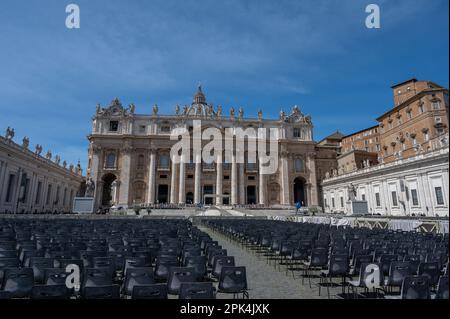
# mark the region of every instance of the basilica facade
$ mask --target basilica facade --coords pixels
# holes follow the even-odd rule
[[[302,202],[304,206],[318,206],[320,196],[319,181],[335,162],[334,147],[316,145],[313,140],[313,125],[310,117],[303,114],[299,107],[295,106],[287,113],[281,111],[278,119],[265,119],[261,110],[253,117],[245,117],[243,108],[224,110],[220,105],[216,107],[208,103],[200,86],[191,104],[181,107],[177,105],[173,115],[161,115],[156,104],[148,114],[136,114],[134,104],[124,107],[118,99],[113,100],[109,106],[103,107],[98,105],[92,120],[92,131],[88,138],[90,143],[89,149],[88,182],[95,185],[94,197],[96,209],[114,206],[129,207],[136,205],[170,204],[175,205],[201,204],[214,205],[259,205],[268,207],[289,206],[297,202]],[[191,133],[195,121],[201,121],[202,129],[215,128],[222,132],[228,129],[266,128],[276,130],[275,139],[277,144],[278,160],[276,171],[271,174],[262,174],[258,160],[251,160],[245,148],[244,163],[236,162],[236,155],[227,161],[223,153],[217,154],[217,160],[212,162],[195,159],[193,154],[179,163],[172,159],[171,149],[177,141],[170,138],[172,130],[182,128]],[[202,140],[198,142],[204,145],[208,142]]]

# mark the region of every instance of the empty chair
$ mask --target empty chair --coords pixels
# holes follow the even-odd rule
[[[124,270],[124,274],[129,268],[144,267],[151,267],[151,264],[149,259],[144,257],[128,257],[125,259]]]
[[[430,292],[428,278],[425,276],[408,276],[404,278],[401,288],[401,294],[392,296],[385,296],[386,299],[430,299]]]
[[[243,298],[249,298],[248,292],[246,272],[246,267],[223,267],[221,273],[218,286],[218,292],[222,293],[231,294],[235,297],[241,293],[243,294]]]
[[[84,271],[83,281],[82,288],[91,287],[104,286],[108,286],[113,284],[111,271],[110,268],[106,267],[107,268],[86,268]]]
[[[385,285],[391,292],[393,287],[401,287],[405,278],[411,275],[410,270],[410,266],[408,262],[392,262],[390,267],[389,274],[385,281],[384,285]]]
[[[440,271],[439,264],[438,262],[425,262],[427,263],[423,263],[419,264],[418,271],[418,275],[420,276],[424,276],[428,277],[429,282],[430,286],[436,286],[438,283],[440,275]]]
[[[353,261],[353,268],[350,272],[350,275],[359,275],[359,272],[362,264],[367,264],[372,262],[373,260],[373,256],[371,255],[357,255]]]
[[[398,256],[396,255],[388,254],[384,254],[379,257],[379,261],[381,265],[381,269],[382,269],[384,275],[388,275],[391,265],[392,262],[394,262],[398,261]],[[374,259],[374,261],[377,261],[377,259]]]
[[[213,299],[215,298],[214,293],[214,288],[212,284],[213,283],[182,283],[180,287],[179,298],[180,299]]]
[[[132,293],[132,299],[167,299],[168,295],[167,286],[166,284],[151,284],[153,285],[138,286],[134,286]]]
[[[66,285],[35,285],[37,286],[33,286],[31,293],[31,299],[69,299],[70,297],[70,292]]]
[[[186,282],[194,282],[196,281],[196,277],[194,272],[194,268],[190,267],[172,267],[171,269],[170,267],[170,272],[167,285],[168,287],[168,292],[169,294],[178,295],[181,283]]]
[[[218,278],[220,277],[221,271],[223,267],[230,267],[235,266],[235,258],[232,256],[215,256],[211,274],[213,277]]]
[[[33,270],[34,279],[36,283],[43,283],[44,281],[45,273],[45,269],[52,268],[54,267],[54,261],[52,258],[40,257],[32,257],[30,260],[30,266]]]
[[[34,283],[33,271],[32,268],[5,268],[3,278],[2,290],[9,292],[13,298],[20,298],[29,297]]]
[[[321,274],[319,286],[319,297],[321,292],[321,285],[326,284],[328,296],[330,299],[330,292],[329,288],[332,283],[332,278],[337,277],[342,277],[342,287],[343,293],[345,288],[345,281],[347,274],[349,270],[349,264],[348,257],[345,253],[344,255],[333,255],[330,257],[328,269],[322,271]]]
[[[357,298],[358,294],[358,288],[363,288],[367,294],[372,287],[372,292],[378,294],[378,288],[380,288],[384,281],[384,277],[379,264],[370,262],[368,263],[362,263],[360,267],[359,274],[359,278],[353,281],[349,281],[348,290],[352,289],[354,298]]]
[[[213,258],[216,256],[226,256],[227,254],[227,250],[225,249],[212,249],[214,250],[210,250],[207,256],[208,264],[208,266],[212,267],[213,263]]]
[[[177,257],[172,257],[164,258],[160,257],[156,259],[155,270],[155,275],[156,279],[163,281],[167,280],[169,276],[169,269],[172,267],[178,267],[179,264],[176,258]]]
[[[449,278],[448,276],[449,275],[440,277],[436,293],[434,297],[434,299],[444,299],[448,300],[449,298]]]
[[[124,291],[126,295],[131,295],[134,287],[136,286],[149,285],[154,284],[154,278],[153,269],[150,267],[138,267],[136,268],[132,268],[128,269],[125,275],[124,286]]]
[[[68,274],[65,270],[66,269],[58,268],[50,268],[44,270],[44,278],[43,283],[46,285],[65,285]]]
[[[198,281],[202,279],[206,276],[207,272],[206,261],[206,256],[189,256],[191,257],[186,257],[185,261],[184,266],[194,268],[194,272]]]
[[[118,285],[108,285],[106,286],[85,287],[83,290],[82,294],[82,298],[87,299],[120,299],[120,286]]]
[[[312,287],[311,280],[311,276],[310,272],[313,271],[320,270],[320,271],[326,268],[328,264],[328,253],[327,249],[321,248],[315,248],[311,251],[311,255],[309,261],[305,262],[304,265],[305,265],[303,274],[302,279],[302,284],[304,284],[304,277],[308,277],[310,287]]]
[[[419,265],[421,262],[421,256],[419,255],[405,255],[403,261],[408,261],[410,264],[410,268],[411,274],[417,274],[418,269]]]

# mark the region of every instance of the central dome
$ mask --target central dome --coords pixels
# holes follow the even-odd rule
[[[206,105],[206,99],[204,93],[203,94],[201,86],[198,86],[198,89],[194,97],[192,105],[193,104],[201,104]]]

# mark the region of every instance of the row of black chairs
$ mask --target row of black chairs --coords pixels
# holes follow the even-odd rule
[[[448,234],[429,234],[362,228],[339,228],[328,225],[310,224],[265,220],[229,220],[222,219],[205,221],[207,226],[240,243],[242,247],[255,254],[279,270],[285,267],[286,275],[290,272],[295,279],[295,272],[301,272],[302,285],[307,278],[312,288],[312,278],[318,278],[319,295],[323,286],[327,288],[328,297],[330,297],[330,287],[334,287],[333,278],[340,278],[342,290],[339,296],[347,298],[364,297],[403,296],[407,297],[418,296],[425,298],[448,298]],[[407,293],[415,288],[419,282],[427,284],[420,286],[423,292],[426,285],[427,293]],[[371,284],[366,285],[367,277],[376,282],[376,288],[373,295],[368,293],[375,285]],[[357,293],[357,288],[364,288],[364,294]]]
[[[28,219],[24,220],[3,218],[0,222],[0,298],[137,298],[165,299],[172,295],[183,299],[208,298],[215,298],[217,293],[231,294],[235,297],[241,295],[248,298],[246,271],[245,267],[235,265],[235,259],[213,239],[186,220],[165,220],[161,219],[141,220],[123,220],[117,219],[103,220],[55,219]]]

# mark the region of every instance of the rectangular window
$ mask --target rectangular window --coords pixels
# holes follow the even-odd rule
[[[27,203],[28,199],[29,188],[30,184],[30,180],[28,177],[25,181],[24,186],[24,190],[23,190],[24,192],[22,198],[22,203]]]
[[[49,205],[51,196],[52,189],[52,185],[48,185],[46,200],[46,205]]]
[[[362,201],[365,201],[366,199],[366,198],[365,194],[362,194],[361,197],[362,197]]]
[[[433,102],[432,104],[433,110],[439,110],[440,106],[440,103],[438,102]]]
[[[411,189],[411,193],[412,203],[413,206],[418,206],[419,204],[417,190],[415,189]]]
[[[437,205],[444,205],[444,199],[442,189],[442,187],[438,186],[440,187],[435,187],[435,193]]]
[[[376,207],[381,207],[380,193],[376,192],[378,193],[375,193]]]
[[[113,132],[117,132],[118,130],[119,122],[117,121],[110,121],[109,131]]]
[[[14,186],[16,177],[14,174],[10,174],[9,176],[7,190],[6,197],[5,201],[7,202],[11,202],[12,200],[13,195],[14,191]]]
[[[344,207],[344,199],[341,195],[340,199],[340,203],[342,208]]]
[[[293,131],[293,137],[296,138],[301,138],[301,132],[300,128],[294,128]]]
[[[397,207],[398,205],[397,193],[396,191],[392,191],[391,193],[392,199],[392,205],[393,207]]]
[[[324,198],[324,207],[327,207],[327,200],[328,199]]]
[[[335,208],[335,200],[333,196],[332,201],[332,208]]]
[[[37,187],[36,195],[35,200],[35,205],[40,204],[41,195],[42,187],[42,183],[43,182],[39,181]]]

